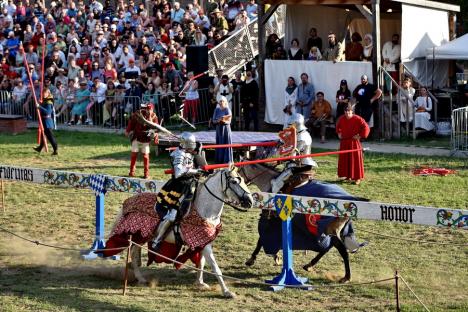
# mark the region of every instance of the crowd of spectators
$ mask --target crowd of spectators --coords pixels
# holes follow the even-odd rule
[[[298,38],[291,39],[290,47],[286,50],[278,36],[272,33],[267,39],[266,48],[266,58],[284,60],[307,60],[318,61],[322,60],[335,62],[342,61],[372,61],[373,55],[373,40],[371,34],[366,34],[363,39],[361,35],[357,32],[351,34],[349,42],[344,45],[339,40],[334,32],[330,32],[324,45],[322,39],[318,34],[316,28],[310,28],[309,37],[302,44]]]
[[[6,0],[2,5],[0,20],[0,91],[9,91],[15,102],[24,109],[24,114],[31,118],[30,104],[31,96],[30,78],[35,86],[37,97],[41,92],[40,84],[44,58],[44,82],[53,93],[57,115],[63,115],[69,124],[99,122],[111,126],[118,115],[137,109],[138,101],[129,104],[122,98],[135,97],[157,101],[161,95],[173,92],[178,94],[184,86],[187,79],[186,64],[186,47],[192,45],[213,47],[256,16],[257,6],[254,0],[243,2],[237,0],[229,1],[209,2],[204,9],[194,0],[183,9],[178,1],[156,0],[143,2],[131,0],[103,1],[91,0],[87,1],[55,0],[46,6],[41,1],[25,0]],[[100,116],[90,116],[97,111]],[[29,65],[26,69],[24,57]],[[93,105],[99,109],[90,109]],[[25,53],[23,58],[22,47]]]
[[[374,113],[377,108],[378,99],[382,96],[382,91],[376,86],[370,83],[366,75],[361,75],[361,84],[351,91],[346,80],[341,80],[339,84],[339,88],[336,93],[336,112],[333,116],[332,104],[325,99],[325,94],[320,90],[316,92],[313,84],[306,73],[301,73],[301,81],[298,85],[293,77],[288,77],[287,84],[284,94],[284,127],[288,127],[291,116],[297,113],[304,116],[306,126],[311,135],[318,129],[321,143],[326,143],[326,131],[327,127],[333,125],[343,116],[348,105],[352,104],[357,115],[363,118],[371,129],[374,124]]]

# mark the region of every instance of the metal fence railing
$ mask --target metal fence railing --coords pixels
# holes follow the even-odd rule
[[[451,148],[453,154],[460,152],[468,154],[468,106],[463,108],[454,109],[452,112],[452,119],[451,140]]]
[[[197,125],[209,124],[217,104],[212,89],[198,89],[199,98],[194,110],[185,108],[185,94],[170,92],[157,92],[153,94],[146,94],[141,97],[135,96],[125,96],[124,93],[111,96],[92,97],[81,97],[74,94],[55,95],[54,99],[55,119],[57,125],[91,125],[96,127],[125,128],[132,113],[140,108],[142,102],[154,102],[154,109],[159,119],[165,126],[172,127],[181,126],[185,123],[177,116],[182,116],[188,121]],[[29,92],[19,96],[14,96],[10,91],[0,91],[0,114],[23,115],[30,121],[37,121],[37,115],[34,100]],[[241,106],[239,92],[234,92],[232,101],[233,127],[241,127]]]
[[[245,27],[235,32],[222,42],[209,51],[209,71],[214,74],[216,68],[223,67],[224,71],[227,75],[232,75],[238,70],[258,55],[258,19],[254,19]],[[284,36],[284,24],[286,16],[286,6],[281,4],[270,18],[265,25],[266,36],[276,33],[280,39]]]

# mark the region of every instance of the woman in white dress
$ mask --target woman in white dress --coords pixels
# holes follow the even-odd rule
[[[424,87],[420,87],[420,95],[415,101],[415,128],[419,128],[428,131],[434,130],[434,124],[430,120],[431,115],[429,113],[432,109],[432,99],[428,95],[427,89]]]
[[[285,94],[285,98],[283,111],[284,113],[284,128],[288,127],[290,117],[295,114],[295,105],[297,98],[298,89],[294,78],[293,77],[289,77],[288,79],[288,83],[284,93]]]

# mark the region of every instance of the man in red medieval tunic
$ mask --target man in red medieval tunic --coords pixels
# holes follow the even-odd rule
[[[354,106],[350,103],[345,109],[345,114],[338,119],[336,126],[336,131],[340,140],[340,150],[363,149],[360,140],[362,138],[367,138],[369,134],[370,129],[365,120],[361,117],[354,114],[353,110]],[[358,185],[364,177],[364,172],[363,155],[362,150],[355,152],[340,154],[338,164],[338,177],[353,181]]]
[[[158,124],[158,119],[156,115],[153,111],[154,105],[151,103],[143,103],[140,110],[136,111],[131,117],[127,127],[125,133],[130,139],[131,143],[131,159],[129,176],[134,178],[135,174],[137,156],[140,149],[143,155],[144,171],[144,178],[149,179],[149,161],[150,147],[149,145],[152,138],[151,133],[149,130],[152,129],[145,120],[154,123]],[[153,141],[157,142],[158,138],[156,133]]]

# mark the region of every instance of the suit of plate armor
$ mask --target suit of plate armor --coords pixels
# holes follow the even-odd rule
[[[283,187],[290,177],[297,173],[304,173],[311,170],[313,168],[317,168],[318,166],[316,162],[310,157],[300,159],[291,161],[286,164],[283,172],[276,178],[271,181],[272,189],[272,193],[278,193]],[[290,126],[295,126],[297,133],[297,137],[296,150],[293,154],[294,156],[311,154],[312,139],[304,124],[304,117],[300,114],[296,113],[293,118],[290,119]]]
[[[185,131],[181,136],[180,146],[170,154],[173,171],[173,176],[162,188],[157,197],[157,203],[168,209],[167,213],[160,222],[157,231],[157,235],[153,242],[153,248],[157,249],[168,231],[175,221],[178,215],[184,215],[187,211],[193,199],[196,187],[198,175],[202,172],[195,168],[194,154],[200,152],[201,146],[196,143],[194,135]]]

